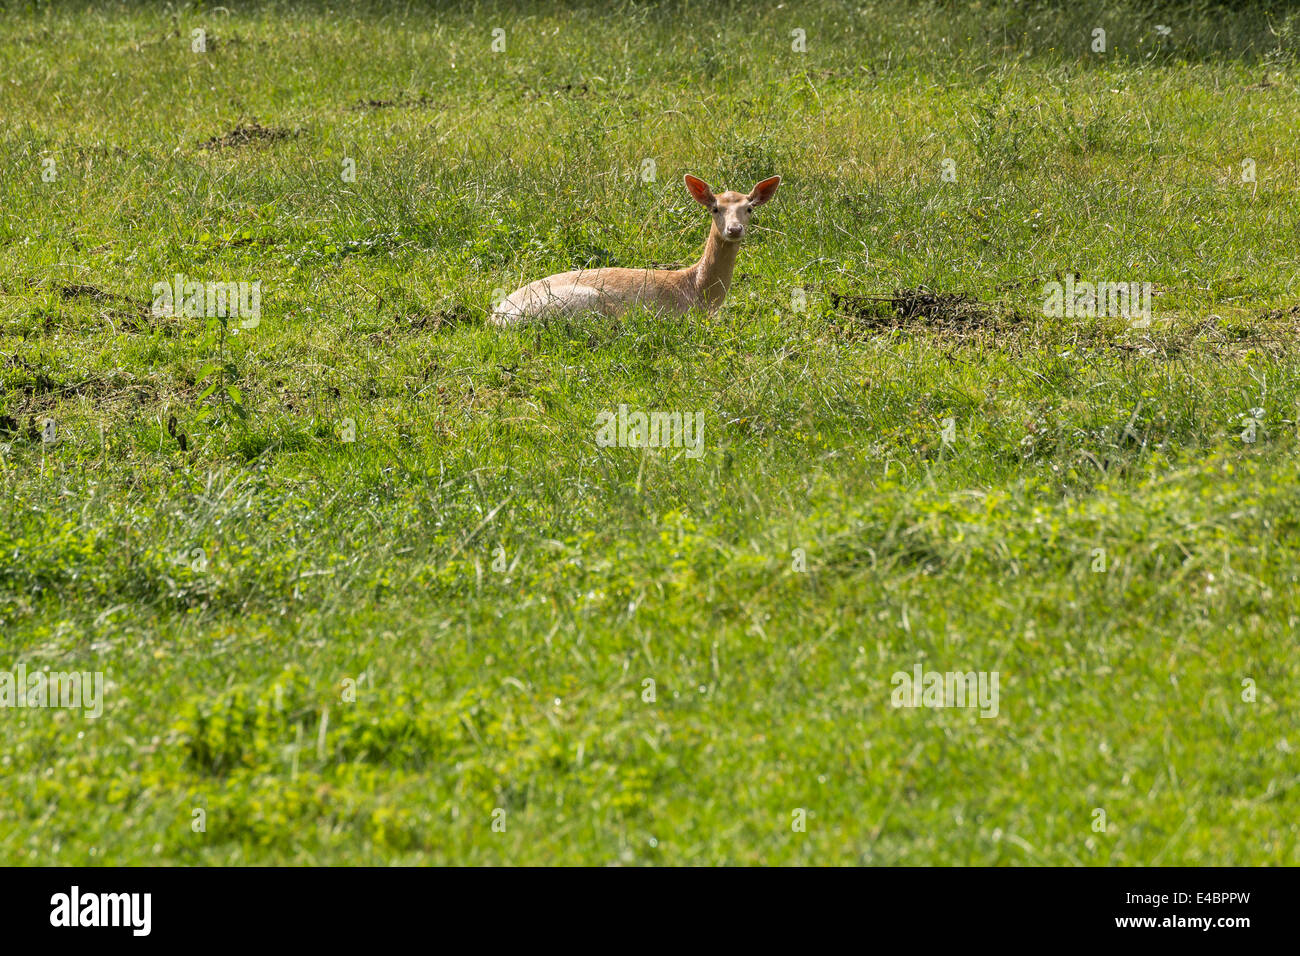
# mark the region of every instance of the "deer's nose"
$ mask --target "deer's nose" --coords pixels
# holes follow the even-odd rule
[[[726,234],[728,238],[739,238],[743,235],[744,227],[739,224],[729,224],[726,228]]]

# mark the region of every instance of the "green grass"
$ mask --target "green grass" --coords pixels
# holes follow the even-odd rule
[[[470,863],[1297,864],[1300,484],[1299,16],[1284,7],[1126,4],[494,4],[432,13],[417,5],[227,4],[162,15],[143,4],[0,4],[0,668],[103,671],[105,713],[0,709],[0,863],[39,864]],[[496,291],[579,265],[681,263],[697,257],[708,219],[680,186],[685,171],[734,189],[779,172],[782,191],[757,217],[722,312],[495,330],[482,321]],[[262,282],[262,321],[254,330],[149,314],[153,284],[174,276]],[[1044,316],[1042,283],[1071,271],[1087,280],[1152,282],[1154,322]],[[704,456],[596,445],[597,414],[618,407],[705,413]],[[1001,712],[891,708],[891,674],[926,669],[999,672]],[[917,286],[982,300],[993,324],[903,321],[843,305]],[[253,122],[286,134],[216,149],[200,145]],[[209,50],[191,53],[190,30],[203,27]],[[1107,53],[1090,51],[1094,27],[1107,30]]]

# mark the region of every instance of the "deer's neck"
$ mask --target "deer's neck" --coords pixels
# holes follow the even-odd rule
[[[717,230],[716,225],[712,225],[702,256],[693,268],[696,299],[710,311],[719,307],[727,295],[733,274],[740,243],[725,241]]]

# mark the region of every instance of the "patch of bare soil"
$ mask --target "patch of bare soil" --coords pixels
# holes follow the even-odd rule
[[[995,328],[1006,309],[999,304],[985,303],[963,293],[936,292],[923,288],[898,290],[891,295],[859,295],[830,292],[832,307],[842,316],[859,328],[875,331],[902,330],[921,328],[943,331],[975,331]]]
[[[523,98],[528,101],[550,98],[563,98],[576,99],[595,98],[613,100],[626,100],[631,98],[629,93],[590,86],[585,82],[575,83],[569,82],[560,86],[548,88],[523,85],[522,91]]]
[[[1251,324],[1228,324],[1217,314],[1186,323],[1155,325],[1145,328],[1131,328],[1118,331],[1096,326],[1074,328],[1063,342],[1070,347],[1100,351],[1114,351],[1123,355],[1151,357],[1166,360],[1197,353],[1232,358],[1254,353],[1277,357],[1295,353],[1300,342],[1300,306],[1261,313]]]
[[[366,341],[375,344],[383,344],[404,336],[417,334],[423,332],[436,332],[449,329],[472,321],[473,316],[469,309],[462,304],[430,313],[400,317],[391,327],[366,335]]]
[[[197,144],[199,149],[216,149],[235,148],[257,143],[271,143],[297,137],[300,131],[279,127],[268,127],[253,121],[246,124],[240,124],[224,134],[210,138]]]
[[[1144,325],[1125,325],[1104,319],[1054,324],[1000,302],[985,302],[963,293],[939,292],[923,288],[898,290],[891,295],[859,295],[830,292],[831,303],[842,321],[837,323],[839,334],[866,335],[899,331],[926,334],[960,343],[978,341],[1016,352],[1028,346],[1109,352],[1123,356],[1175,359],[1189,352],[1237,357],[1253,351],[1276,356],[1295,352],[1300,345],[1300,305],[1266,311],[1244,325],[1213,314],[1194,321],[1157,320]]]
[[[108,300],[115,297],[114,295],[91,285],[72,284],[58,287],[59,295],[65,300],[86,297],[99,300]]]
[[[192,404],[198,390],[183,383],[121,376],[87,376],[76,382],[60,383],[41,382],[28,384],[17,394],[11,395],[8,410],[16,419],[28,419],[30,432],[33,424],[71,401],[86,401],[102,414],[122,414],[151,407]]]
[[[115,333],[128,334],[152,334],[159,331],[164,337],[172,338],[179,335],[188,329],[193,331],[194,325],[179,316],[155,316],[148,305],[142,305],[133,310],[118,309],[101,312],[100,317]]]
[[[562,86],[549,89],[541,88],[525,87],[523,92],[525,99],[531,100],[542,99],[549,96],[556,97],[584,97],[592,92],[586,82],[578,84],[566,83]]]
[[[361,111],[397,108],[431,108],[439,105],[434,99],[427,94],[421,94],[417,97],[405,92],[396,97],[389,99],[363,99],[348,107],[348,111]]]

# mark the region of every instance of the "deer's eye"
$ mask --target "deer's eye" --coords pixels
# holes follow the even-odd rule
[[[719,208],[715,206],[716,207],[712,207],[711,212],[716,214],[719,210]]]

